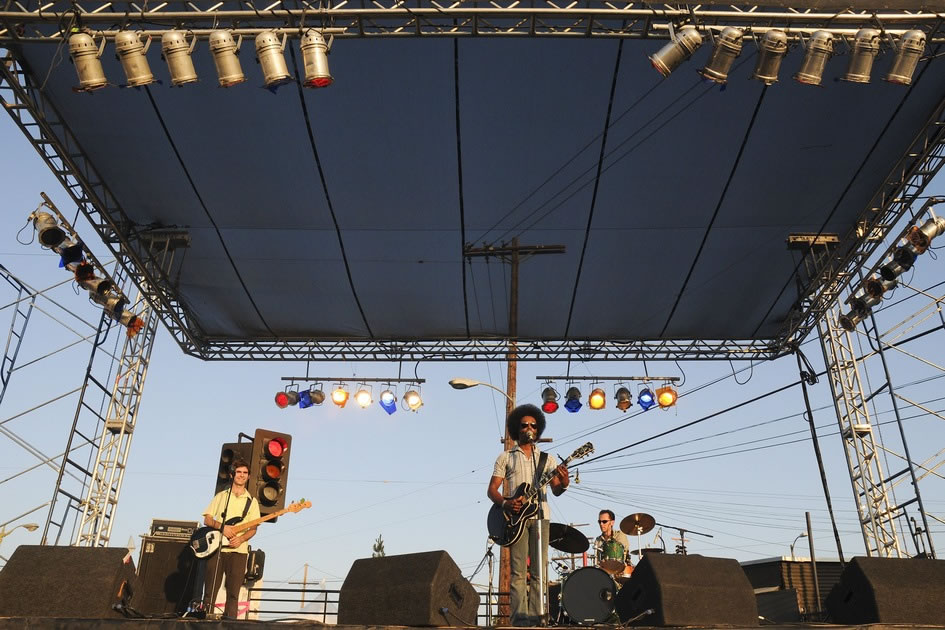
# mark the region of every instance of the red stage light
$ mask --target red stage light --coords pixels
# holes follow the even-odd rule
[[[548,414],[556,412],[559,408],[559,404],[554,400],[550,400],[543,403],[541,408],[543,412]]]

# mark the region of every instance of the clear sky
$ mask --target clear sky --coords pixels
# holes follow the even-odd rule
[[[272,401],[283,376],[305,374],[306,364],[277,362],[204,362],[185,356],[163,328],[157,334],[112,537],[114,547],[147,532],[152,518],[197,520],[212,495],[220,445],[259,427],[291,433],[293,439],[288,492],[292,500],[305,497],[314,507],[263,527],[252,543],[267,552],[267,584],[301,580],[305,563],[311,580],[339,587],[354,559],[370,556],[374,540],[382,535],[388,555],[440,549],[447,550],[468,577],[487,551],[485,492],[500,445],[505,399],[486,387],[455,392],[446,382],[455,375],[505,386],[505,365],[496,363],[314,363],[308,367],[313,376],[395,377],[416,375],[428,382],[421,389],[425,404],[417,414],[401,410],[390,417],[376,405],[279,410]],[[671,411],[621,412],[613,407],[613,385],[606,384],[609,406],[604,410],[550,415],[545,435],[554,440],[549,450],[563,456],[591,440],[598,455],[643,442],[582,467],[578,484],[552,503],[553,521],[573,524],[589,537],[599,533],[595,521],[600,508],[611,508],[619,519],[634,512],[652,514],[670,551],[679,537],[675,527],[712,535],[691,535],[689,552],[745,561],[789,554],[789,546],[805,528],[805,511],[811,511],[818,558],[835,558],[837,554],[798,386],[743,404],[798,380],[794,357],[752,366],[744,362],[647,363],[649,374],[685,377],[678,406]],[[50,456],[62,452],[76,407],[76,395],[90,354],[88,342],[74,342],[91,333],[99,311],[70,282],[49,291],[34,313],[0,413],[1,427]],[[68,280],[55,255],[18,242],[18,232],[46,191],[66,216],[74,216],[76,208],[7,115],[0,116],[0,176],[3,182],[0,263],[37,290]],[[825,378],[809,390],[845,556],[864,553],[837,423]],[[38,461],[8,433],[2,439],[0,523],[16,517],[50,499],[56,472],[44,466],[16,475]],[[899,394],[932,410],[942,410],[941,371],[933,362],[942,356],[942,334],[930,335],[908,347],[919,359],[894,352],[890,360]],[[934,456],[945,446],[945,422],[900,400],[912,455],[918,462]],[[522,363],[518,366],[518,401],[539,403],[542,384],[534,376],[566,373],[567,364]],[[571,363],[572,375],[643,375],[643,363]],[[928,511],[945,516],[945,485],[939,471],[925,477],[920,486]],[[933,253],[922,257],[910,282],[926,289],[941,281],[943,266]],[[882,327],[889,329],[928,300],[911,299],[881,315]],[[18,530],[3,541],[0,554],[7,556],[19,544],[38,544],[41,532]],[[0,286],[0,320],[5,340],[15,295],[5,283]],[[823,369],[823,358],[816,338],[803,346],[817,372]],[[877,396],[875,423],[891,421],[889,396]],[[104,248],[83,220],[77,229],[104,258]],[[945,524],[931,523],[939,553],[945,550]],[[896,424],[884,424],[877,430],[898,446]],[[891,454],[882,462],[887,473],[903,468]],[[43,523],[45,508],[15,522]],[[873,389],[883,380],[875,365],[867,375]],[[647,438],[703,418],[702,422],[655,439]],[[642,537],[642,546],[653,546],[655,531]],[[19,242],[32,240],[32,228],[19,233]],[[806,541],[799,541],[797,555],[808,556]],[[473,579],[482,586],[487,578],[484,568]],[[21,413],[48,400],[56,400],[28,414]],[[898,328],[907,337],[914,320]],[[940,179],[930,192],[945,193]],[[907,289],[897,291],[897,300],[912,295]]]

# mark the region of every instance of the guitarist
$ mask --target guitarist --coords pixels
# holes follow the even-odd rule
[[[259,504],[248,491],[249,467],[245,461],[236,458],[231,467],[231,487],[216,494],[204,512],[204,522],[206,526],[221,530],[230,543],[208,560],[204,586],[204,606],[206,611],[212,612],[216,594],[224,577],[226,592],[224,618],[237,619],[239,592],[245,578],[248,554],[248,542],[256,533],[255,527],[236,535],[233,525],[223,525],[233,517],[241,517],[239,521],[250,521],[260,518]]]
[[[514,409],[507,418],[508,435],[518,443],[515,447],[499,455],[486,494],[493,503],[512,513],[519,513],[524,507],[524,498],[507,499],[502,494],[502,485],[506,480],[513,491],[523,483],[535,484],[546,471],[556,471],[550,483],[553,495],[560,496],[569,485],[569,475],[567,467],[550,454],[543,454],[535,443],[546,427],[546,418],[539,408],[529,403]],[[542,596],[543,584],[538,584],[538,567],[545,584],[548,553],[550,512],[543,490],[539,495],[540,509],[535,517],[526,522],[524,534],[510,546],[510,623],[519,626],[538,626],[544,619]],[[526,581],[527,559],[531,558],[533,581]],[[539,526],[541,534],[541,547],[539,555]]]

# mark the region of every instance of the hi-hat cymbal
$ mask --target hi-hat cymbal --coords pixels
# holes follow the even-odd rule
[[[633,555],[644,555],[652,553],[664,553],[664,550],[661,548],[643,548],[642,550],[638,550],[634,549],[629,552]]]
[[[554,549],[568,553],[582,553],[588,549],[589,543],[586,537],[578,530],[565,524],[559,523],[550,523],[550,538],[549,545]]]
[[[627,535],[640,535],[645,534],[652,530],[655,526],[655,519],[651,515],[643,513],[636,513],[628,516],[623,519],[620,524],[620,530]]]

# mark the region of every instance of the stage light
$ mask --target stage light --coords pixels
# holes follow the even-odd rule
[[[566,401],[564,406],[567,411],[571,413],[576,413],[583,407],[582,403],[580,402],[581,394],[580,390],[574,386],[570,386],[566,393]]]
[[[856,32],[847,70],[841,79],[848,82],[869,83],[873,63],[880,48],[881,31],[877,29],[865,28]]]
[[[762,82],[767,85],[777,82],[780,66],[788,46],[788,37],[782,30],[773,29],[766,32],[759,46],[758,59],[753,73],[752,78]]]
[[[105,41],[103,37],[101,45],[96,45],[93,37],[86,33],[79,32],[69,36],[69,51],[78,76],[80,89],[89,91],[105,87],[108,83],[99,57],[104,52]]]
[[[75,280],[78,282],[91,279],[95,277],[95,269],[94,265],[87,261],[83,261],[74,265]]]
[[[278,391],[275,397],[275,402],[278,407],[283,409],[291,405],[296,405],[299,401],[299,392],[295,390]]]
[[[396,412],[397,408],[397,398],[395,393],[392,390],[388,389],[382,392],[379,396],[379,405],[390,415]]]
[[[881,302],[881,297],[869,295],[849,299],[851,309],[849,313],[840,316],[839,321],[840,325],[849,332],[854,330],[858,324],[866,318],[871,312],[873,307]]]
[[[230,31],[226,30],[214,30],[209,37],[209,45],[217,72],[219,85],[223,87],[229,87],[245,81],[245,76],[242,70],[238,53],[242,40],[241,34],[235,42]]]
[[[864,290],[869,295],[878,298],[882,298],[883,295],[890,290],[896,287],[898,281],[894,278],[891,280],[886,280],[880,277],[872,276],[864,282]]]
[[[913,226],[906,235],[906,238],[915,250],[916,254],[922,254],[928,249],[933,239],[934,239],[945,231],[945,218],[937,218],[929,218],[921,227]]]
[[[92,300],[101,306],[113,318],[118,318],[125,309],[129,301],[122,296],[111,293],[100,294],[98,293],[90,293],[89,295]]]
[[[314,405],[311,396],[311,392],[308,390],[300,390],[298,393],[298,405],[300,409],[308,408]]]
[[[422,399],[418,391],[410,390],[404,393],[403,400],[409,410],[415,412],[423,405]]]
[[[154,77],[149,66],[146,55],[148,49],[151,43],[151,35],[147,36],[146,41],[142,43],[138,33],[133,31],[122,31],[115,36],[115,45],[117,54],[127,79],[127,85],[134,87],[146,85],[154,82]]]
[[[623,386],[617,389],[615,394],[616,406],[620,411],[627,411],[632,405],[632,397],[631,393],[627,387]]]
[[[55,217],[46,212],[36,211],[29,216],[27,220],[32,220],[34,225],[40,245],[47,248],[54,248],[60,246],[66,238],[66,233],[59,225]]]
[[[644,387],[639,391],[637,399],[639,406],[645,411],[657,404],[653,394],[648,387]]]
[[[893,260],[880,268],[880,273],[883,278],[888,281],[897,279],[899,275],[911,269],[918,255],[912,243],[898,247],[893,254]]]
[[[543,390],[541,395],[543,400],[541,407],[542,411],[547,414],[555,413],[558,409],[559,405],[557,401],[559,397],[558,393],[549,383]]]
[[[588,406],[593,410],[600,410],[604,408],[606,404],[606,395],[603,389],[598,387],[593,389],[588,398]]]
[[[671,384],[666,383],[663,387],[658,388],[655,393],[657,401],[661,409],[667,409],[675,405],[678,398],[678,394]]]
[[[91,293],[104,294],[115,289],[115,283],[106,278],[101,278],[93,277],[89,279],[80,281],[77,283],[83,288]]]
[[[803,84],[814,85],[820,85],[826,64],[833,52],[833,35],[829,32],[820,30],[813,33],[807,45],[807,50],[800,69],[794,76],[795,80]]]
[[[925,50],[926,40],[925,33],[920,30],[910,30],[903,34],[898,41],[898,50],[885,80],[892,83],[903,85],[910,85],[918,63]]]
[[[308,87],[327,87],[333,83],[333,79],[330,73],[327,56],[328,45],[322,33],[315,29],[309,29],[303,36],[300,43],[300,47],[303,58],[305,76],[303,86]]]
[[[79,264],[85,259],[85,254],[84,249],[80,243],[68,240],[55,250],[60,254],[59,268],[70,268]]]
[[[339,384],[332,392],[331,397],[333,403],[342,408],[346,405],[349,396],[349,392],[345,389],[343,385]]]
[[[262,70],[266,87],[276,87],[292,79],[287,67],[283,52],[286,41],[285,35],[280,41],[278,34],[272,31],[266,31],[258,35],[255,40],[255,46],[258,60]]]
[[[365,408],[369,406],[373,401],[371,393],[363,383],[361,387],[355,394],[355,400],[361,408]]]
[[[702,43],[702,37],[694,25],[684,25],[675,32],[673,40],[666,44],[657,52],[649,57],[652,65],[664,78],[670,75],[680,64],[689,59]]]
[[[165,33],[162,37],[162,45],[163,55],[166,61],[173,85],[178,86],[197,81],[198,79],[191,56],[193,50],[197,40],[193,34],[190,42],[187,41],[187,32],[173,30]]]
[[[699,71],[702,76],[717,83],[723,84],[727,82],[729,72],[742,47],[743,34],[741,30],[733,27],[725,27],[718,36],[709,61],[703,69]]]
[[[126,333],[129,338],[133,337],[143,329],[145,323],[142,318],[129,311],[124,311],[118,319],[119,323],[126,327]]]

